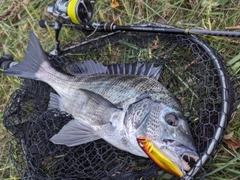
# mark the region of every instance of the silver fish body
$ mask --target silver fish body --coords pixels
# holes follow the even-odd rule
[[[39,72],[36,75],[38,79],[42,79],[53,87],[57,92],[61,98],[60,103],[62,108],[60,109],[72,114],[76,121],[69,122],[69,127],[75,126],[77,125],[77,121],[81,123],[86,122],[95,132],[90,132],[97,135],[118,148],[132,153],[136,155],[147,157],[145,153],[140,149],[136,141],[136,137],[147,135],[151,137],[152,135],[156,136],[159,132],[163,132],[167,133],[167,131],[162,129],[153,130],[150,126],[154,123],[159,126],[158,118],[151,118],[151,115],[159,114],[165,107],[179,109],[178,105],[169,92],[157,81],[151,78],[133,75],[107,75],[105,74],[91,75],[84,77],[77,77],[65,76],[60,79],[63,75],[57,71],[48,76],[49,72]],[[70,138],[69,129],[64,130],[62,133],[53,137],[52,141],[56,143],[64,144],[71,146],[82,144],[80,136],[73,135],[75,138]],[[183,143],[185,143],[192,136],[186,137],[180,136]],[[166,126],[166,122],[158,127],[160,128]],[[137,125],[141,123],[145,124],[144,127]],[[68,140],[70,139],[76,139],[74,142]],[[181,112],[173,110],[176,114]],[[144,119],[146,115],[149,119]],[[188,133],[188,128],[184,130]],[[172,135],[172,131],[167,134]],[[151,134],[151,132],[158,133],[156,134]],[[149,131],[145,129],[149,127]],[[193,144],[190,148],[194,148]],[[103,104],[107,102],[110,104]],[[146,113],[142,115],[139,113]],[[80,132],[82,130],[75,130]],[[51,68],[48,67],[47,71]],[[163,137],[164,135],[159,136]]]
[[[149,76],[127,73],[129,74],[111,74],[106,72],[107,68],[100,63],[97,64],[92,61],[86,61],[86,63],[99,68],[99,73],[89,72],[89,66],[85,67],[83,62],[76,66],[83,71],[77,75],[76,72],[71,72],[76,76],[70,76],[59,72],[54,69],[47,60],[47,58],[40,44],[34,34],[31,33],[26,55],[23,61],[16,65],[4,71],[5,74],[15,75],[19,77],[30,78],[46,82],[59,94],[51,94],[49,108],[58,108],[71,114],[74,118],[62,128],[58,134],[54,135],[51,139],[52,142],[58,144],[64,144],[68,146],[74,146],[96,140],[101,138],[118,148],[139,156],[148,157],[139,146],[136,140],[139,137],[146,136],[150,139],[161,149],[165,149],[175,155],[172,159],[180,159],[183,165],[185,171],[190,169],[181,156],[186,155],[196,161],[198,158],[188,125],[184,118],[177,102],[169,91],[155,79]],[[140,65],[142,71],[150,72],[152,68]]]

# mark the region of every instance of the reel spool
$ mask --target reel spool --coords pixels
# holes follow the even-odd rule
[[[93,3],[96,1],[81,0],[68,0],[70,1],[64,0],[57,0],[55,4],[53,5],[49,5],[47,9],[47,11],[57,17],[59,17],[70,21],[75,24],[88,24],[91,22],[93,15]]]

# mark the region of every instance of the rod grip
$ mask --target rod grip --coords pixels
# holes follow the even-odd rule
[[[219,36],[234,37],[240,37],[240,32],[234,31],[236,32],[229,31],[225,31],[209,30],[202,30],[194,29],[190,29],[189,32],[191,34],[199,34],[206,35]]]

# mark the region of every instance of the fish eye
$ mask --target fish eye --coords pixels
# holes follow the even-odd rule
[[[174,114],[170,113],[166,115],[165,118],[166,123],[167,123],[172,126],[177,126],[178,122],[178,117]]]

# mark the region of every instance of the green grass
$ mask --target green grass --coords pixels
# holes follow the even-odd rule
[[[94,21],[105,21],[113,22],[120,25],[126,25],[145,21],[152,22],[157,21],[161,22],[165,20],[169,24],[176,26],[187,28],[199,28],[217,30],[223,30],[227,27],[233,27],[240,24],[240,2],[233,0],[220,0],[210,1],[204,0],[200,1],[194,0],[189,1],[179,0],[138,0],[134,1],[124,0],[118,0],[120,6],[115,9],[110,8],[110,1],[104,1],[96,0]],[[24,55],[28,38],[28,31],[33,30],[37,35],[46,51],[50,51],[54,45],[54,31],[51,29],[43,29],[38,26],[39,19],[53,20],[52,16],[46,12],[47,5],[54,2],[53,0],[49,1],[40,0],[40,1],[21,0],[17,1],[11,0],[3,0],[0,4],[0,54],[11,54],[17,61],[21,61]],[[235,152],[229,149],[223,143],[214,159],[212,169],[205,179],[240,179],[239,169],[240,165],[239,148]],[[230,65],[239,77],[240,71],[240,42],[239,38],[205,36],[204,39],[224,57],[225,63]],[[8,133],[0,122],[0,179],[17,179],[18,177],[15,169],[8,155],[8,150],[7,139]],[[12,77],[8,77],[0,74],[0,117],[2,117],[4,107],[10,95],[19,85],[19,80]],[[234,139],[240,138],[240,112],[238,110],[226,130],[226,134],[234,131]],[[70,35],[72,30],[64,28],[61,33],[60,39],[62,44],[74,39],[75,36]],[[4,14],[10,6],[14,9],[8,15],[4,16]],[[75,35],[81,33],[75,31]]]

